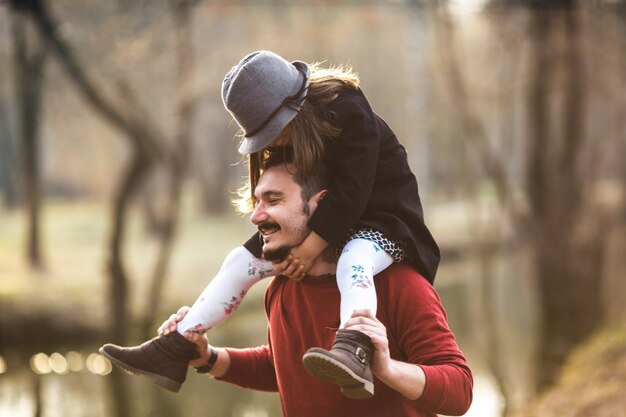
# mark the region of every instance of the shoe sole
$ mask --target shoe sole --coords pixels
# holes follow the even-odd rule
[[[374,383],[359,376],[342,363],[327,356],[316,352],[309,352],[304,355],[303,360],[303,364],[306,370],[312,375],[321,381],[336,384],[341,386],[341,393],[349,398],[358,399],[364,399],[371,398],[374,394]]]
[[[133,375],[145,376],[153,380],[154,383],[172,392],[177,393],[181,390],[182,384],[165,377],[135,368],[121,361],[110,355],[101,347],[99,350],[100,354],[101,354],[114,364],[126,372]]]
[[[363,383],[358,385],[346,386],[341,386],[340,391],[343,395],[349,398],[354,399],[367,399],[373,397],[373,383],[370,391],[367,390]]]

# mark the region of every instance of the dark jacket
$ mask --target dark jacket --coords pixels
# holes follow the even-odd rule
[[[325,159],[330,183],[326,197],[321,200],[309,223],[310,228],[330,244],[339,245],[352,228],[368,227],[378,230],[391,240],[408,242],[415,258],[413,266],[432,283],[435,277],[440,258],[439,248],[425,224],[416,179],[409,167],[406,151],[387,124],[374,112],[360,89],[346,88],[331,105],[343,130],[336,139],[328,141],[325,151]],[[261,243],[257,233],[244,246],[256,256],[261,257]]]

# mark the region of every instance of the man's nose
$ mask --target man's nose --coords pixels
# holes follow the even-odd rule
[[[255,225],[257,225],[263,222],[267,217],[264,207],[263,203],[258,203],[255,207],[252,213],[250,218],[251,222]]]

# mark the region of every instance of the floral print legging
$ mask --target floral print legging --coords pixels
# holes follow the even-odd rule
[[[231,251],[226,257],[220,270],[203,291],[179,325],[178,330],[181,334],[187,331],[204,332],[216,326],[229,317],[237,308],[250,288],[262,279],[277,274],[271,262],[254,257],[248,250],[241,246]],[[395,259],[381,248],[380,244],[364,239],[357,238],[349,241],[342,250],[337,267],[337,281],[341,296],[340,318],[342,328],[355,309],[368,309],[376,314],[377,302],[373,277],[393,263]]]

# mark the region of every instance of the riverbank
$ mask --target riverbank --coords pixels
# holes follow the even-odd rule
[[[42,226],[42,247],[45,264],[43,270],[31,270],[25,263],[25,218],[21,211],[0,211],[0,352],[9,348],[31,351],[61,347],[70,340],[72,345],[85,340],[100,340],[109,323],[107,297],[109,279],[106,269],[109,217],[108,207],[101,204],[62,202],[47,203]],[[183,216],[158,315],[164,318],[180,305],[191,303],[217,270],[229,249],[244,241],[251,232],[246,221],[234,215],[208,218],[187,211]],[[139,317],[146,307],[148,287],[158,248],[156,240],[149,236],[141,219],[141,213],[133,213],[127,232],[126,249],[126,266],[128,270],[131,317]]]
[[[620,326],[602,330],[583,345],[574,351],[567,363],[557,384],[550,389],[525,410],[513,417],[618,417],[626,415],[626,322]]]

